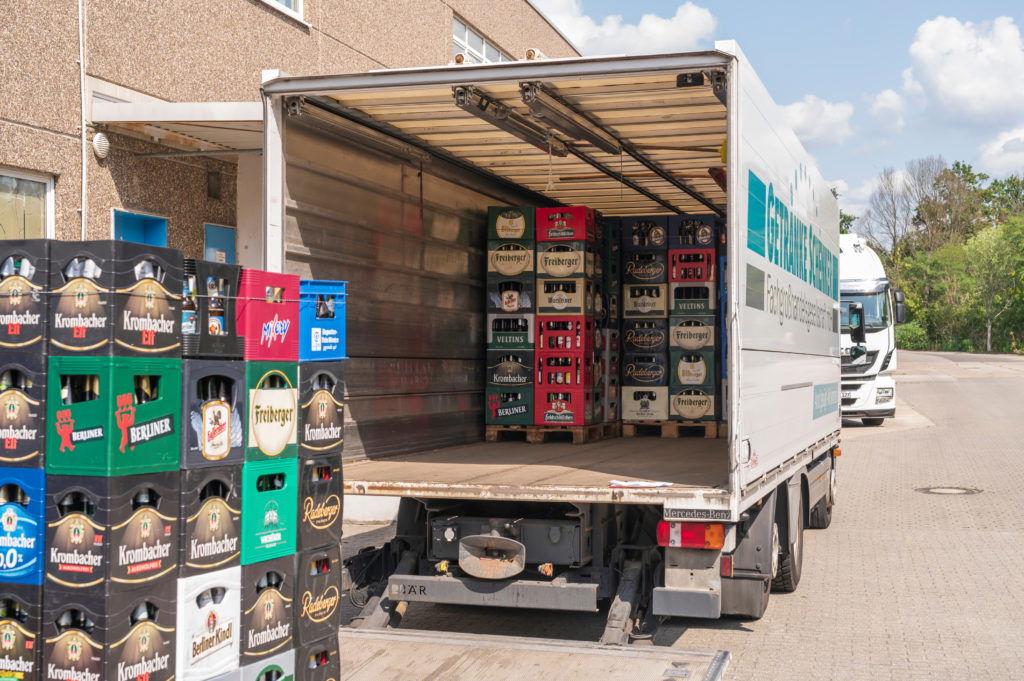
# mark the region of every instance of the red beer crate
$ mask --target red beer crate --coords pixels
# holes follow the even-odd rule
[[[244,359],[249,360],[282,361],[298,361],[299,347],[299,290],[300,280],[298,276],[243,268],[241,276],[236,312],[238,333],[244,337]]]
[[[715,251],[710,249],[674,249],[669,251],[669,282],[710,282],[716,280]]]
[[[581,352],[537,352],[535,362],[537,374],[536,379],[536,386],[554,390],[585,388],[589,389],[593,386],[594,378],[594,364],[591,350]]]
[[[572,207],[538,208],[536,214],[536,237],[538,242],[555,241],[595,241],[596,210],[583,206]]]
[[[569,316],[561,317],[551,316],[537,317],[540,321],[537,325],[537,340],[536,349],[543,352],[581,351],[579,352],[594,351],[595,325],[593,317],[587,316]]]
[[[569,389],[563,386],[545,387],[538,385],[535,390],[535,424],[543,426],[558,425],[575,426],[592,424],[594,415],[593,391],[590,387],[573,389]]]

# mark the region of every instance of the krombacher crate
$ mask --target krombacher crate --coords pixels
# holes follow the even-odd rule
[[[258,661],[246,664],[241,668],[240,681],[295,681],[295,658],[296,652],[293,648]],[[340,675],[335,678],[340,680]]]
[[[669,372],[672,386],[713,386],[715,382],[715,349],[693,350],[681,350],[674,347],[670,353],[670,361]]]
[[[183,387],[182,416],[185,423],[182,445],[181,468],[192,468],[240,464],[244,458],[245,445],[246,387],[245,365],[243,361],[184,359],[183,363]]]
[[[44,467],[47,366],[45,357],[40,352],[13,352],[3,351],[0,355],[0,412],[2,416],[0,427],[0,466],[39,468]]]
[[[487,245],[488,252],[487,261],[487,271],[489,275],[507,277],[532,276],[535,271],[535,259],[534,242],[530,241],[496,240],[488,240]]]
[[[340,361],[327,362],[301,362],[298,367],[299,385],[299,425],[298,448],[300,456],[317,456],[329,453],[337,453],[342,450],[344,439],[344,363]]]
[[[535,209],[531,207],[519,206],[491,206],[488,210],[488,239],[499,239],[526,240],[531,241],[535,239]]]
[[[235,567],[177,579],[177,613],[176,624],[178,640],[175,681],[205,681],[216,675],[237,669],[239,662],[239,638],[241,611],[241,567]]]
[[[692,350],[713,349],[716,345],[716,339],[717,333],[715,316],[672,316],[669,321],[669,332],[670,344],[673,349]]]
[[[49,329],[50,353],[57,355],[111,355],[157,357],[181,357],[181,330],[182,254],[178,250],[125,241],[53,241],[51,247]]]
[[[71,591],[84,591],[90,594],[119,593],[128,589],[174,581],[178,571],[180,536],[178,524],[180,479],[177,471],[132,476],[94,477],[76,475],[47,477],[45,518],[46,524],[45,582],[47,587]]]
[[[45,677],[40,667],[42,644],[40,633],[42,629],[42,587],[37,585],[0,584],[0,661],[0,681],[39,681]]]
[[[43,469],[9,468],[0,468],[0,569],[0,582],[37,585],[42,584],[45,530],[43,521],[46,478]]]
[[[241,359],[243,355],[243,342],[236,326],[236,309],[241,266],[184,258],[183,265],[182,338],[183,356],[231,359]],[[186,304],[185,297],[190,297],[190,302]]]
[[[43,239],[0,241],[0,351],[23,350],[38,354],[46,344],[49,325],[48,314],[48,295],[51,240]]]
[[[295,594],[295,615],[297,643],[301,646],[318,641],[329,636],[336,637],[340,623],[341,571],[340,548],[337,544],[300,553],[295,558],[296,589]]]
[[[340,678],[341,666],[338,636],[332,635],[321,640],[301,646],[295,651],[296,661],[296,674],[295,681],[332,681]]]
[[[181,453],[181,360],[168,358],[112,357],[74,357],[50,356],[47,386],[47,418],[48,422],[46,468],[48,474],[106,476],[178,470]]]
[[[488,349],[533,349],[535,344],[535,329],[536,317],[532,314],[487,314],[487,326],[486,343]]]
[[[342,485],[342,474],[340,453],[336,452],[325,456],[299,458],[299,497],[298,506],[299,522],[297,540],[297,550],[302,551],[322,546],[340,543],[342,534],[342,514],[343,508]]]
[[[490,425],[534,425],[534,390],[532,385],[521,387],[498,388],[487,387],[485,397],[485,424]]]
[[[716,420],[718,416],[718,401],[712,386],[688,387],[677,387],[671,388],[670,401],[670,418],[674,420],[691,421]]]
[[[241,564],[245,565],[293,554],[296,546],[298,489],[297,460],[293,458],[275,460],[246,462],[243,466],[242,477],[242,543]]]
[[[491,389],[513,390],[524,389],[531,389],[535,381],[534,369],[534,350],[486,350],[486,388]]]
[[[44,595],[43,638],[42,665],[48,674],[42,678],[81,681],[118,681],[125,680],[170,681],[175,678],[176,644],[176,581],[171,580],[138,589],[107,592],[102,589],[71,592],[47,586]]]
[[[247,436],[245,458],[246,462],[272,459],[293,458],[297,456],[298,408],[298,362],[279,362],[245,361],[247,396]]]
[[[243,566],[242,572],[241,631],[241,663],[243,667],[266,659],[294,647],[295,627],[294,603],[295,599],[295,555],[284,557]]]
[[[180,522],[181,542],[179,573],[181,577],[190,577],[195,575],[239,565],[241,547],[241,505],[242,465],[181,470]]]
[[[537,243],[536,266],[536,271],[538,279],[558,279],[599,276],[601,272],[601,264],[596,252],[594,243],[585,241],[556,241]]]

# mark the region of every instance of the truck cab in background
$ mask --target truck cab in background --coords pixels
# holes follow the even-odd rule
[[[903,292],[892,290],[880,258],[860,235],[843,233],[840,237],[840,277],[842,356],[841,412],[844,418],[861,418],[866,426],[879,426],[886,418],[895,416],[896,367],[895,325],[903,322],[905,314]]]

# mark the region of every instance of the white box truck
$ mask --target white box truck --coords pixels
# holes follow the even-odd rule
[[[407,603],[428,602],[594,612],[610,602],[604,643],[623,643],[664,616],[715,618],[726,615],[760,618],[773,590],[793,591],[800,582],[804,527],[826,528],[831,520],[840,432],[839,209],[827,185],[735,42],[721,42],[711,51],[652,56],[587,58],[377,71],[359,74],[272,78],[265,83],[265,259],[267,266],[307,276],[349,280],[345,493],[349,504],[359,497],[400,497],[396,538],[348,559],[353,587],[368,589],[369,600],[358,621],[364,630],[396,624]],[[725,219],[724,321],[726,349],[723,384],[727,435],[717,438],[613,438],[581,445],[483,442],[484,268],[486,207],[494,205],[589,205],[610,216],[713,213]],[[492,580],[480,575],[480,563],[503,575],[502,560],[523,563],[516,575]]]

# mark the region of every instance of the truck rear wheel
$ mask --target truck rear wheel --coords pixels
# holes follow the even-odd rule
[[[779,592],[789,593],[796,590],[800,580],[802,568],[803,542],[804,516],[802,508],[797,514],[797,528],[789,533],[792,537],[787,550],[783,552],[780,558],[777,571],[772,582],[772,589]]]
[[[884,417],[863,417],[862,420],[863,425],[871,427],[876,427],[882,425],[885,419]]]
[[[809,518],[808,527],[812,529],[826,529],[830,526],[832,519],[832,510],[835,498],[835,465],[833,460],[832,466],[829,471],[829,487],[826,493],[815,505],[810,511]]]

